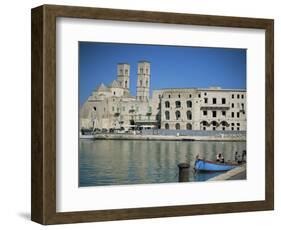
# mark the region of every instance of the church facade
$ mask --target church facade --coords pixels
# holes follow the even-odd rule
[[[181,130],[227,130],[246,131],[246,90],[238,89],[223,89],[219,87],[201,88],[169,88],[153,90],[150,97],[151,69],[151,63],[147,61],[139,61],[137,71],[137,91],[136,96],[132,96],[130,92],[130,65],[127,63],[119,63],[117,66],[117,79],[107,86],[102,84],[97,88],[80,108],[80,128],[92,129],[118,129],[132,127],[149,127],[158,129]]]

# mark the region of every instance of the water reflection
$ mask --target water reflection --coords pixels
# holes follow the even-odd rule
[[[189,181],[203,181],[218,174],[193,174],[193,167],[196,155],[198,154],[208,160],[214,160],[217,152],[223,152],[226,161],[234,161],[234,154],[236,151],[239,153],[246,149],[246,142],[193,142],[171,141],[147,141],[133,140],[129,141],[109,140],[80,140],[79,167],[79,186],[115,185],[120,184],[140,184],[159,183],[178,182],[178,163],[187,162],[191,165],[189,176]]]

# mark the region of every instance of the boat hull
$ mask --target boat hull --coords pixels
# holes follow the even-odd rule
[[[195,162],[195,163],[194,167],[196,171],[214,172],[221,172],[230,170],[238,166],[236,165],[224,163],[218,163],[204,160],[200,159],[197,159]]]

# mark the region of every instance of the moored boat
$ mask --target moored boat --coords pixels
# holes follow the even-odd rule
[[[237,164],[226,163],[222,163],[211,161],[200,159],[195,160],[194,169],[197,171],[214,172],[227,171],[232,169],[238,166]]]

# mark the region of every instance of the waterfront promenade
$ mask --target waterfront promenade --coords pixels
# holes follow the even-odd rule
[[[124,134],[106,133],[103,133],[99,134],[95,134],[93,138],[97,140],[147,140],[168,141],[246,141],[246,134],[222,134],[222,133],[210,135],[198,135],[172,135],[150,134]]]

